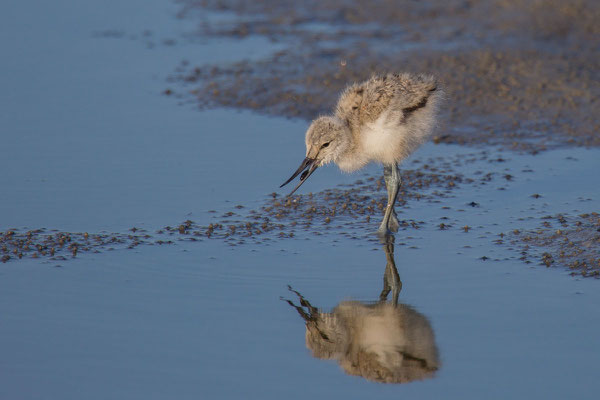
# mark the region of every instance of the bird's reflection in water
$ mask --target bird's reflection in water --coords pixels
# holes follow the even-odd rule
[[[356,301],[344,301],[339,304],[329,313],[321,311],[315,307],[297,291],[289,287],[289,290],[297,295],[299,303],[297,306],[292,300],[283,299],[296,309],[306,323],[306,344],[316,358],[337,360],[346,373],[363,377],[372,381],[387,383],[404,383],[433,377],[440,364],[433,330],[427,318],[410,306],[397,302],[402,285],[394,260],[393,237],[384,245],[387,261],[384,276],[384,285],[378,302],[369,304]],[[391,301],[386,300],[392,291]]]

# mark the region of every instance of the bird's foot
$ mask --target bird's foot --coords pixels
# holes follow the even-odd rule
[[[399,227],[400,225],[396,215],[395,211],[393,211],[388,222],[388,230],[395,233],[398,232]]]
[[[393,237],[393,232],[386,226],[382,223],[376,232],[376,234],[381,242],[382,243],[384,244],[389,242],[391,237],[392,239]]]
[[[382,232],[378,230],[377,232],[377,236],[379,241],[384,247],[392,245],[395,243],[395,237],[392,232],[388,230],[384,232]]]

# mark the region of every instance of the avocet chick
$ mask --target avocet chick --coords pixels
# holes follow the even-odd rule
[[[290,194],[294,193],[317,168],[332,162],[336,163],[342,171],[349,172],[357,170],[372,162],[381,162],[384,167],[384,177],[388,194],[388,199],[383,220],[377,232],[381,237],[397,231],[399,226],[394,207],[401,181],[398,164],[428,139],[435,125],[437,109],[443,94],[436,80],[433,76],[404,74],[375,75],[365,82],[351,85],[345,89],[340,97],[333,115],[321,116],[312,122],[306,133],[306,157],[298,168],[282,187],[301,174],[300,181]]]

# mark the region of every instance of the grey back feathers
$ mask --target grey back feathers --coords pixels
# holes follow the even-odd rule
[[[336,117],[347,121],[352,130],[359,129],[362,124],[376,121],[385,110],[393,110],[397,113],[402,114],[405,120],[418,110],[424,108],[438,89],[438,83],[432,76],[424,75],[411,75],[407,73],[401,74],[390,74],[383,76],[374,76],[362,83],[351,85],[343,91],[336,107]]]

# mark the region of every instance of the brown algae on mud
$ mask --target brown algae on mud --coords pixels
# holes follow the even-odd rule
[[[261,60],[247,60],[227,65],[191,65],[185,60],[171,78],[172,91],[202,107],[222,106],[249,109],[268,114],[311,119],[331,108],[341,89],[351,82],[362,81],[374,73],[404,70],[431,73],[440,78],[449,94],[445,109],[447,126],[435,141],[464,144],[492,144],[512,148],[536,151],[559,145],[600,145],[599,122],[595,116],[600,113],[600,30],[595,22],[600,16],[600,6],[592,1],[579,1],[566,5],[556,1],[542,2],[514,1],[442,2],[375,2],[336,0],[316,2],[308,7],[304,3],[263,1],[249,5],[244,1],[182,1],[182,16],[188,16],[197,8],[235,13],[229,24],[204,22],[199,35],[234,37],[261,35],[286,44],[287,48]]]
[[[572,270],[571,274],[587,277],[600,277],[600,214],[594,212],[581,214],[577,216],[569,216],[561,214],[553,216],[545,216],[539,229],[523,231],[515,230],[509,233],[510,242],[519,249],[522,261],[529,263],[536,258],[543,264],[549,267],[555,264],[565,266]]]
[[[531,207],[544,196],[537,194],[521,193],[509,210],[496,209],[497,217],[483,222],[481,218],[488,210],[478,202],[457,200],[471,194],[480,196],[483,191],[488,198],[493,190],[510,191],[511,186],[533,172],[529,167],[519,171],[504,168],[505,158],[484,152],[412,160],[418,169],[402,169],[402,184],[396,208],[400,224],[397,244],[415,248],[411,230],[416,233],[424,229],[426,237],[433,231],[441,231],[450,236],[464,235],[465,248],[478,247],[484,252],[476,257],[483,261],[495,259],[488,252],[492,243],[500,245],[512,255],[508,258],[530,263],[569,268],[571,275],[600,278],[600,219],[596,212],[581,214],[576,218],[566,217],[561,214],[555,217],[536,217],[546,206]],[[378,177],[368,176],[349,185],[342,185],[316,193],[286,197],[273,193],[260,208],[247,211],[238,206],[218,217],[209,226],[192,223],[185,231],[188,237],[200,235],[212,239],[222,240],[232,246],[247,244],[267,244],[275,240],[302,240],[328,236],[377,242],[373,232],[382,217],[386,200],[384,182]],[[508,220],[500,216],[507,212],[518,216],[525,208],[527,217],[515,217]],[[423,214],[424,208],[418,204],[444,211]],[[543,229],[527,228],[541,219]],[[497,231],[508,225],[516,227],[509,231]],[[169,234],[177,236],[177,230],[172,228]],[[487,170],[481,168],[482,164],[494,167]],[[471,171],[468,175],[463,173],[464,169]]]
[[[94,233],[80,232],[76,233],[42,229],[26,230],[10,229],[0,233],[0,261],[5,263],[26,257],[37,258],[47,258],[58,261],[76,257],[80,253],[91,252],[98,253],[104,250],[112,250],[123,247],[134,248],[141,244],[149,244],[152,237],[143,230],[132,228],[130,233],[125,234],[119,233]]]
[[[301,231],[319,235],[333,229],[352,238],[367,236],[377,219],[382,217],[386,202],[385,186],[382,178],[369,177],[364,180],[358,180],[348,187],[330,189],[314,194],[281,197],[274,192],[269,202],[258,210],[249,212],[249,221],[230,218],[223,219],[216,224],[209,225],[206,230],[207,236],[223,238],[237,244],[236,238],[253,238],[259,241],[260,235],[274,231],[278,237],[293,237]],[[448,195],[449,191],[455,188],[464,179],[459,175],[428,173],[412,170],[405,170],[402,174],[403,184],[398,197],[397,207],[401,208],[413,200],[435,201]],[[418,228],[423,222],[410,219],[403,219],[399,216],[401,228]],[[437,188],[425,195],[422,190]],[[223,217],[235,217],[229,213]]]
[[[380,218],[386,203],[385,186],[382,178],[368,177],[346,187],[331,189],[317,193],[286,198],[273,193],[262,207],[254,210],[239,205],[217,217],[209,225],[199,224],[191,220],[165,227],[152,232],[137,228],[131,228],[128,233],[80,233],[49,231],[45,229],[27,230],[10,229],[0,234],[0,261],[7,262],[27,257],[60,260],[75,257],[80,252],[98,252],[120,248],[134,248],[141,244],[171,244],[175,241],[200,241],[204,238],[221,239],[234,246],[249,242],[258,243],[293,237],[301,232],[311,235],[321,235],[332,229],[338,229],[342,226],[352,228],[353,238],[369,234],[371,218]],[[403,183],[397,203],[401,207],[411,200],[425,200],[433,202],[446,196],[464,180],[459,174],[446,174],[438,172],[438,167],[426,164],[422,170],[404,170],[402,174]],[[401,229],[412,228],[418,229],[423,221],[401,220]],[[430,193],[423,193],[429,189]]]
[[[400,225],[396,245],[411,249],[419,249],[419,240],[426,240],[436,232],[446,235],[459,255],[466,251],[483,262],[500,260],[493,249],[494,245],[504,248],[501,258],[519,260],[529,264],[566,267],[574,276],[599,277],[600,220],[596,211],[570,218],[566,212],[552,217],[544,217],[546,194],[532,193],[526,184],[523,192],[512,193],[513,186],[531,179],[534,172],[530,167],[520,166],[505,154],[496,155],[485,150],[411,159],[402,170],[402,183],[396,208]],[[195,222],[190,219],[151,231],[133,227],[126,233],[74,233],[43,230],[9,230],[0,234],[0,261],[7,262],[27,258],[66,260],[87,252],[97,253],[108,250],[132,249],[140,245],[158,245],[211,240],[221,241],[232,247],[244,245],[268,245],[290,240],[328,240],[334,244],[340,236],[378,246],[374,232],[383,215],[386,199],[385,185],[381,177],[366,174],[351,184],[339,185],[323,191],[286,197],[273,192],[258,206],[236,205],[220,213],[209,211],[210,221]],[[494,206],[492,193],[499,191],[510,193],[515,203],[508,208]],[[525,211],[528,216],[505,219],[505,214],[518,216]],[[541,228],[532,229],[540,221]]]
[[[484,253],[476,255],[481,261],[498,259],[487,253],[493,243],[500,245],[512,255],[509,259],[567,267],[572,273],[586,277],[598,277],[599,218],[597,213],[580,214],[572,229],[562,225],[560,243],[551,230],[543,231],[528,228],[542,217],[547,230],[552,227],[548,218],[540,216],[547,205],[538,202],[545,197],[538,193],[530,194],[529,185],[522,183],[534,178],[532,168],[515,165],[513,170],[509,166],[511,160],[504,155],[495,155],[485,150],[477,152],[413,159],[402,170],[402,183],[396,208],[400,224],[399,245],[415,248],[412,232],[426,231],[425,236],[436,230],[455,238],[460,234],[468,244],[463,248],[480,247]],[[352,183],[314,193],[284,197],[276,193],[271,194],[263,205],[254,209],[237,206],[217,217],[208,225],[192,223],[183,229],[170,228],[170,236],[191,238],[199,236],[224,241],[232,246],[247,244],[266,244],[280,240],[303,240],[328,236],[377,242],[373,232],[382,217],[386,200],[385,184],[380,176],[366,176]],[[512,185],[521,185],[522,192],[511,194],[516,197],[513,203],[494,210],[495,218],[481,218],[490,212],[490,203],[483,205],[471,198],[493,199],[492,191],[511,191]],[[558,216],[556,222],[564,225],[570,219]],[[515,216],[509,220],[502,216],[507,212]],[[509,232],[503,231],[507,225],[516,227]],[[527,217],[516,217],[524,212]],[[543,254],[553,254],[551,263],[549,256]]]

